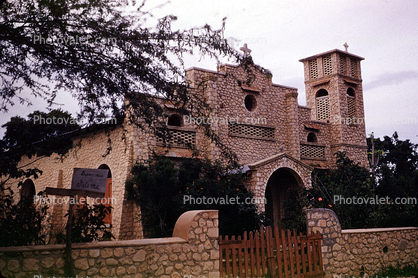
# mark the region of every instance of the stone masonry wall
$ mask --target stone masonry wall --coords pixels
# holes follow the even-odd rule
[[[76,271],[79,278],[89,277],[93,278],[114,277],[134,278],[157,277],[163,278],[198,277],[219,277],[218,215],[218,211],[190,211],[183,214],[178,220],[171,238],[161,238],[106,242],[101,242],[74,244],[72,254]],[[45,246],[5,247],[0,248],[0,272],[7,277],[40,277],[44,278],[63,275],[65,245],[47,245]]]
[[[316,93],[322,89],[327,90],[329,97],[330,117],[328,121],[330,125],[329,129],[331,142],[331,155],[338,151],[346,151],[349,157],[364,166],[368,165],[366,147],[367,149],[364,115],[364,105],[360,63],[363,58],[349,53],[337,50],[327,52],[299,60],[304,63],[306,100],[307,106],[311,108],[311,116],[312,120],[317,120]],[[348,88],[353,89],[355,96],[355,120],[349,118],[347,92]],[[342,71],[344,67],[340,67],[340,57],[345,57],[347,62],[355,61],[355,66],[356,70],[353,76],[347,67]],[[324,57],[331,57],[332,63],[332,72],[327,74],[324,71]],[[314,77],[310,76],[310,60],[316,60],[318,67],[318,75]],[[335,163],[335,156],[331,161]],[[349,57],[354,59],[347,59]]]
[[[326,278],[334,277],[333,275],[340,277],[352,276],[359,277],[362,272],[371,276],[375,275],[378,271],[390,266],[397,267],[418,263],[418,228],[414,227],[400,228],[368,229],[342,230],[337,217],[333,211],[328,209],[307,209],[307,223],[308,233],[319,232],[323,235],[322,246],[322,252],[324,269],[326,274]]]
[[[253,81],[250,85],[245,83],[251,75],[241,67],[229,65],[223,65],[215,72],[196,68],[188,69],[187,74],[188,80],[195,89],[196,94],[203,96],[212,109],[211,117],[215,122],[212,127],[224,144],[237,154],[239,161],[242,165],[256,162],[276,154],[286,152],[299,160],[298,120],[297,89],[281,85],[273,84],[270,77],[256,69],[252,69]],[[230,133],[227,122],[244,124],[250,126],[274,129],[274,138]],[[220,159],[220,151],[212,144],[208,152],[211,158]],[[254,99],[253,109],[247,110],[245,103],[245,98],[250,96]],[[291,97],[290,106],[286,100],[286,95]],[[204,90],[200,87],[204,83]]]

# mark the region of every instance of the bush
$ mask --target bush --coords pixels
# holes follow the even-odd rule
[[[48,206],[35,205],[31,199],[23,199],[16,203],[13,196],[14,192],[9,188],[6,189],[2,189],[1,195],[2,197],[0,201],[0,229],[2,232],[0,239],[0,247],[14,246],[37,245],[46,244],[47,234],[47,230],[45,226],[45,222]]]
[[[144,226],[146,237],[158,237],[171,236],[176,221],[181,214],[189,210],[204,209],[214,209],[219,210],[219,226],[221,235],[240,235],[246,230],[256,230],[263,222],[263,215],[258,215],[256,204],[245,204],[244,199],[252,198],[252,194],[244,187],[245,175],[237,171],[232,171],[233,166],[224,166],[218,161],[213,162],[197,158],[185,159],[176,164],[163,157],[159,157],[155,160],[149,162],[147,166],[140,164],[134,165],[131,172],[134,176],[126,182],[126,187],[128,194],[128,198],[135,201],[141,208],[142,214],[140,218]],[[230,200],[239,200],[241,204],[231,204]],[[208,201],[210,197],[212,201]]]
[[[106,226],[104,219],[106,215],[111,212],[111,208],[101,204],[99,205],[84,205],[76,208],[73,216],[72,225],[71,238],[71,242],[76,243],[85,242],[100,241],[111,240],[115,236],[110,232],[111,226]],[[66,235],[65,231],[61,231],[55,236],[58,243],[65,243],[66,239]]]

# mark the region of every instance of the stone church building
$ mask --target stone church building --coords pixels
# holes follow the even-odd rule
[[[216,71],[195,68],[187,69],[186,76],[191,88],[201,95],[212,109],[213,129],[225,145],[235,152],[250,177],[249,186],[257,198],[266,198],[268,204],[260,206],[274,222],[283,218],[283,202],[286,197],[284,193],[289,187],[296,186],[310,187],[311,183],[311,173],[314,168],[329,168],[335,161],[333,154],[339,151],[346,151],[349,157],[364,166],[368,165],[361,72],[360,62],[363,58],[345,51],[336,49],[302,59],[306,92],[306,106],[299,105],[297,99],[298,93],[296,88],[272,83],[271,77],[256,70],[254,81],[250,86],[244,85],[248,73],[243,68],[233,65],[220,65]],[[113,233],[117,239],[130,239],[143,237],[141,225],[135,218],[141,210],[126,199],[125,183],[134,162],[146,162],[155,152],[160,153],[166,151],[168,157],[178,158],[191,156],[192,152],[185,144],[193,144],[201,155],[213,159],[220,158],[220,150],[193,123],[193,119],[181,114],[170,101],[160,100],[169,115],[168,124],[171,136],[171,146],[168,150],[155,135],[129,125],[121,124],[109,134],[100,131],[83,138],[74,138],[74,142],[82,141],[81,147],[72,149],[63,161],[58,156],[27,158],[23,158],[20,165],[28,167],[37,167],[44,172],[37,180],[25,180],[20,191],[21,195],[32,195],[49,187],[70,188],[73,168],[110,169],[106,195],[113,198],[113,211],[106,221],[113,226]],[[54,205],[51,209],[50,223],[57,225],[62,225],[68,205]],[[106,155],[109,138],[112,143],[112,151]],[[202,83],[206,89],[200,93],[199,88]]]

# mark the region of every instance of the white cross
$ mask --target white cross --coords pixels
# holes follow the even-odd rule
[[[347,43],[346,42],[343,46],[345,47],[345,51],[348,52],[348,47],[349,47]]]
[[[246,57],[250,56],[251,50],[248,48],[246,42],[243,47],[240,48],[240,50],[244,52],[244,57]]]

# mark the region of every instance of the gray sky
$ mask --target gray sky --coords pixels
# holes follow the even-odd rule
[[[173,25],[175,29],[198,27],[207,23],[215,28],[220,28],[223,17],[227,17],[225,35],[236,49],[246,43],[250,49],[254,62],[270,70],[273,74],[273,82],[298,88],[300,105],[306,105],[302,63],[297,60],[336,48],[344,50],[343,44],[347,42],[349,46],[348,51],[365,58],[361,63],[362,70],[367,136],[373,131],[377,137],[393,134],[397,130],[401,139],[411,139],[414,143],[418,143],[418,34],[418,0],[365,0],[361,1],[345,0],[291,0],[268,1],[232,0],[227,1],[213,0],[175,0],[168,2],[157,0],[149,0],[145,8],[151,9],[156,18],[169,14],[178,16],[177,22]],[[9,113],[0,115],[0,124],[7,122],[11,116],[18,115],[24,116],[40,107],[29,107],[15,106]],[[186,67],[196,66],[214,70],[216,66],[214,61],[200,61],[198,56],[186,60]],[[76,111],[76,107],[64,106],[64,110]]]

